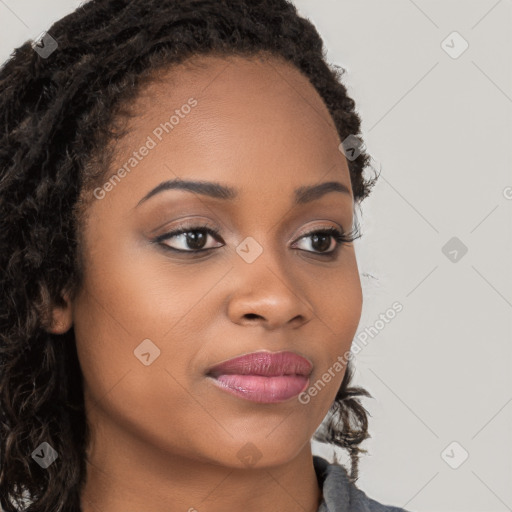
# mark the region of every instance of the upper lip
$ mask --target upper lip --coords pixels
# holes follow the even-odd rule
[[[312,373],[313,366],[310,361],[294,352],[288,351],[277,352],[259,351],[236,357],[227,361],[222,362],[208,369],[207,375],[214,377],[224,374],[257,375],[264,376],[301,375],[308,376]]]

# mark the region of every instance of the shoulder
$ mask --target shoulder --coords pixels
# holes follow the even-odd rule
[[[360,489],[353,483],[349,480],[347,472],[344,466],[336,463],[331,463],[324,459],[318,456],[314,456],[313,460],[319,484],[323,492],[323,498],[320,506],[317,512],[410,512],[402,508],[381,503],[367,496],[365,492]]]

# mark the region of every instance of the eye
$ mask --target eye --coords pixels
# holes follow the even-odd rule
[[[153,241],[168,250],[180,253],[196,253],[205,252],[215,248],[222,247],[222,242],[219,246],[208,247],[206,243],[209,236],[217,240],[221,239],[219,231],[206,225],[199,225],[195,226],[182,226],[175,230],[156,237]],[[354,230],[347,234],[332,226],[327,228],[317,229],[309,232],[301,236],[294,244],[294,247],[299,241],[310,239],[307,245],[311,248],[304,248],[305,251],[320,255],[331,256],[337,252],[339,246],[353,242],[356,238]],[[175,239],[177,243],[173,246],[168,242]]]
[[[308,252],[312,252],[321,255],[331,255],[337,252],[338,248],[343,244],[347,244],[352,242],[359,237],[353,231],[347,234],[334,227],[328,227],[311,231],[300,237],[298,241],[310,239],[309,245],[313,248],[311,249],[304,249]]]
[[[173,231],[161,235],[152,240],[170,251],[196,253],[206,251],[215,247],[205,247],[208,235],[219,240],[220,236],[218,230],[205,225],[199,226],[181,227]],[[174,239],[177,241],[178,247],[172,246],[167,242]]]

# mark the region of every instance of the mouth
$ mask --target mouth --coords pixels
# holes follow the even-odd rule
[[[211,367],[206,374],[220,389],[240,398],[259,403],[273,403],[286,401],[298,395],[306,389],[309,383],[309,378],[313,369],[313,364],[307,359],[293,352],[288,351],[275,353],[266,351],[260,351],[234,358]]]

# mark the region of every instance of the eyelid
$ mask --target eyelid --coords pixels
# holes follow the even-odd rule
[[[189,232],[204,232],[208,234],[218,241],[223,238],[220,235],[220,230],[205,223],[200,225],[195,221],[189,220],[165,233],[156,237],[152,241],[175,253],[188,254],[192,255],[209,252],[220,247],[210,247],[203,249],[188,250],[186,249],[177,249],[169,245],[164,243],[165,240],[174,238]],[[358,237],[357,230],[352,230],[347,234],[342,227],[337,224],[338,227],[330,226],[315,226],[300,234],[292,243],[292,249],[296,243],[317,233],[325,234],[335,240],[335,248],[326,252],[321,252],[299,249],[307,253],[328,257],[333,257],[337,255],[342,245],[353,242]]]
[[[222,238],[220,234],[220,230],[216,227],[204,221],[191,219],[166,230],[165,232],[155,238],[155,240],[160,241],[167,238],[171,238],[170,235],[175,236],[186,232],[203,230],[207,232],[212,231],[212,236],[214,235],[218,238]],[[302,238],[320,231],[329,231],[334,227],[332,226],[319,225],[305,230],[295,237],[292,243],[296,242]],[[345,234],[343,227],[336,222],[336,229],[343,234]]]
[[[165,240],[174,238],[182,234],[194,231],[203,231],[216,239],[223,239],[220,235],[220,231],[218,228],[205,224],[193,223],[189,225],[188,221],[169,230],[151,240],[151,242],[162,245],[173,251],[180,253],[196,253],[209,251],[211,248],[196,250],[184,250],[171,247],[167,244],[163,243]]]
[[[345,231],[341,225],[335,222],[335,226],[323,224],[317,225],[312,226],[314,227],[307,228],[301,231],[301,235],[300,233],[295,239],[295,241],[305,236],[309,235],[318,231],[324,231],[329,230],[333,228],[337,230],[342,233],[345,233]],[[326,222],[333,222],[331,221],[323,221]]]
[[[335,248],[331,251],[322,253],[313,251],[305,251],[320,255],[335,254],[341,245],[351,243],[361,236],[357,228],[353,228],[350,232],[346,232],[341,228],[330,226],[328,227],[322,227],[312,228],[311,230],[304,233],[296,239],[293,243],[294,244],[304,238],[307,238],[317,233],[323,233],[335,239],[337,243]]]

